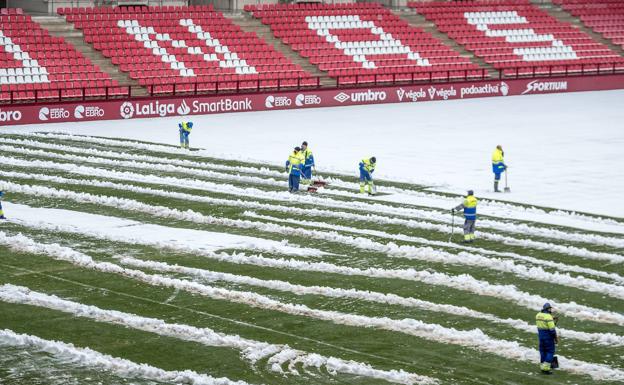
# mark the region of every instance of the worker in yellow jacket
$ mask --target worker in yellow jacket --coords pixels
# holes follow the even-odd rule
[[[451,210],[453,215],[457,211],[463,209],[463,213],[465,220],[463,228],[464,236],[464,243],[472,243],[475,239],[475,226],[477,215],[477,200],[474,194],[473,190],[469,190],[463,202]]]
[[[360,193],[365,193],[365,186],[367,189],[369,195],[375,195],[376,191],[372,175],[375,169],[376,165],[376,157],[371,157],[362,159],[359,164],[359,169],[360,177],[359,175],[360,187]]]
[[[507,167],[504,162],[504,152],[501,145],[497,145],[492,155],[492,170],[494,174],[494,192],[501,192],[498,187],[501,178],[501,174],[507,169]]]
[[[543,374],[551,374],[553,368],[557,366],[557,361],[555,355],[555,345],[558,344],[559,340],[556,329],[556,323],[557,319],[552,314],[552,307],[549,303],[545,303],[541,311],[536,316],[536,324],[538,331],[540,358],[540,369]]]
[[[293,152],[289,156],[286,162],[286,170],[289,175],[289,192],[293,193],[299,190],[300,179],[304,164],[305,160],[300,147],[295,147]]]

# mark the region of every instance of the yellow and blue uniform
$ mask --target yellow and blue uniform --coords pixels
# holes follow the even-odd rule
[[[465,218],[464,227],[463,226],[464,234],[464,242],[472,242],[475,238],[474,232],[475,230],[475,224],[477,217],[477,204],[478,202],[476,196],[475,198],[471,189],[468,193],[462,204],[458,205],[455,210],[463,209],[463,214]]]
[[[191,132],[193,127],[193,123],[191,122],[183,122],[179,123],[180,145],[181,148],[189,148],[189,136]]]
[[[297,191],[299,190],[299,186],[301,174],[305,160],[304,161],[303,154],[298,150],[294,150],[290,155],[286,163],[286,169],[289,174],[289,192]]]
[[[545,304],[543,309],[536,316],[536,324],[538,331],[540,358],[540,369],[544,372],[550,372],[555,353],[555,344],[557,339],[557,335],[555,322],[550,310],[550,304]]]
[[[302,169],[303,175],[303,177],[308,180],[311,180],[312,176],[312,167],[316,165],[315,164],[314,157],[312,152],[307,145],[305,149],[301,151],[301,153],[304,159],[303,170]]]
[[[4,213],[2,208],[1,199],[0,202],[0,219],[6,219],[4,215]],[[0,191],[0,199],[4,196],[4,192],[2,191]]]
[[[365,193],[365,187],[368,187],[368,193],[372,194],[374,188],[374,184],[372,176],[376,166],[376,157],[371,157],[362,159],[359,164],[359,169],[360,177],[359,175],[360,187],[360,193]]]
[[[492,170],[495,176],[495,182],[500,181],[501,174],[506,170],[506,166],[504,162],[504,153],[501,147],[497,147],[494,151],[492,155]]]

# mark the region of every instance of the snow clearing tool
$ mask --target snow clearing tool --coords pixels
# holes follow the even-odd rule
[[[511,191],[509,186],[508,188],[508,176],[507,178],[508,173],[508,169],[506,169],[505,172],[505,183],[504,192],[506,193],[510,193]]]
[[[452,219],[451,230],[451,234],[448,242],[451,242],[454,234],[454,224],[455,210],[452,209],[451,211],[452,213]]]

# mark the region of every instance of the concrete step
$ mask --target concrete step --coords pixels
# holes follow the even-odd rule
[[[240,26],[243,31],[249,32],[253,32],[265,41],[268,45],[273,46],[276,51],[280,52],[294,63],[299,65],[305,70],[313,75],[321,78],[320,82],[322,86],[332,87],[336,86],[336,80],[328,76],[326,72],[321,71],[314,64],[310,63],[308,59],[302,57],[289,46],[274,36],[270,28],[248,14],[231,14],[225,16],[231,19],[234,23]]]
[[[52,36],[63,37],[65,41],[73,45],[76,50],[80,52],[102,71],[108,74],[121,85],[125,86],[130,85],[133,87],[132,92],[134,96],[148,96],[147,89],[139,85],[137,81],[130,78],[127,74],[123,72],[107,58],[84,41],[84,37],[81,31],[76,29],[61,16],[32,16],[33,20],[49,31]]]
[[[478,65],[479,67],[487,69],[488,75],[492,78],[498,78],[500,75],[498,71],[482,59],[476,56],[471,52],[467,50],[461,45],[437,29],[434,23],[428,20],[423,16],[417,13],[412,9],[404,9],[402,10],[393,10],[392,12],[397,16],[403,19],[413,26],[421,29],[429,33],[434,37],[439,40],[445,45],[455,51],[459,52],[461,57],[467,58],[474,64]]]

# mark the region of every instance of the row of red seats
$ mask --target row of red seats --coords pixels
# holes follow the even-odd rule
[[[620,45],[624,50],[624,6],[620,1],[616,2],[605,0],[600,0],[589,2],[583,1],[561,0],[556,0],[555,3],[559,4],[566,10],[575,16],[580,17],[581,21],[590,28],[604,37],[611,40],[615,44]]]
[[[594,59],[605,62],[617,62],[622,59],[619,55],[600,43],[595,41],[588,35],[568,24],[563,23],[541,10],[529,4],[518,6],[516,2],[501,2],[500,8],[493,7],[491,2],[478,0],[464,3],[459,7],[452,7],[438,3],[410,3],[417,11],[436,24],[441,31],[446,33],[457,42],[462,44],[496,68],[501,68],[505,65],[518,66],[539,65],[544,62],[551,61],[569,64],[574,63],[589,63]],[[518,15],[526,17],[529,23],[525,24],[496,24],[492,29],[502,30],[525,29],[530,25],[534,31],[542,35],[552,35],[554,39],[573,49],[576,58],[570,58],[570,51],[561,52],[552,46],[553,40],[545,42],[527,42],[517,43],[507,40],[504,36],[498,37],[487,37],[485,33],[467,22],[464,12],[507,12],[516,11]],[[549,47],[550,51],[545,54],[536,54],[527,56],[514,54],[514,48]],[[485,50],[488,45],[497,48]],[[533,8],[530,12],[526,12],[527,7]],[[508,13],[499,17],[508,17]],[[534,16],[541,14],[539,18]]]
[[[275,36],[280,38],[305,57],[310,57],[311,62],[318,65],[319,69],[328,71],[331,77],[335,68],[348,68],[373,73],[382,68],[390,68],[390,70],[403,70],[403,66],[411,66],[414,70],[435,71],[438,65],[449,63],[458,63],[468,68],[477,69],[478,67],[424,31],[411,26],[378,4],[362,7],[351,4],[338,6],[325,4],[315,9],[307,9],[294,5],[290,6],[272,7],[260,7],[250,6],[245,9],[270,26]],[[317,31],[310,29],[308,22],[316,19],[320,16],[358,16],[359,20],[372,22],[375,27],[380,28],[387,34],[391,34],[392,38],[400,40],[402,47],[409,46],[412,52],[416,52],[425,47],[425,51],[436,51],[444,63],[440,63],[436,58],[428,58],[428,63],[410,59],[406,53],[401,54],[391,53],[395,44],[388,42],[384,48],[379,50],[380,55],[366,55],[367,63],[355,61],[353,56],[345,54],[344,49],[337,49],[333,43],[328,43],[324,36],[319,36]],[[353,41],[369,41],[381,46],[379,35],[373,35],[367,27],[334,30],[330,29],[329,32],[344,42]]]
[[[203,9],[197,14],[185,7],[175,10],[163,9],[151,14],[149,8],[140,8],[131,13],[111,17],[110,12],[107,20],[98,23],[99,18],[98,8],[91,11],[92,16],[86,16],[88,12],[76,14],[76,27],[84,30],[86,40],[94,43],[94,48],[99,49],[131,77],[139,80],[146,85],[163,78],[169,82],[181,83],[196,82],[199,77],[210,75],[219,77],[232,76],[241,80],[257,75],[292,77],[298,78],[311,76],[252,33],[247,33],[217,12]],[[151,45],[136,40],[134,35],[127,32],[125,27],[118,27],[118,20],[138,20],[140,26],[145,28],[152,27],[155,32],[162,34],[167,33],[171,39],[184,40],[187,46],[200,48],[201,54],[189,54],[187,48],[177,48],[172,41],[157,40],[154,34],[143,35],[143,39],[147,38],[156,41],[159,48],[166,48],[166,54],[183,65],[173,64],[166,62],[150,48],[144,48]],[[209,32],[211,38],[228,47],[230,52],[235,52],[237,56],[228,56],[225,52],[218,53],[195,33],[189,32],[189,27],[181,25],[180,19],[191,18],[195,25],[201,25],[202,31]],[[203,54],[216,55],[219,61],[210,61],[204,60]],[[129,27],[133,33],[141,32],[141,28]],[[108,28],[109,33],[102,34],[102,28]],[[128,60],[127,55],[138,59]],[[221,66],[226,62],[227,67]],[[240,66],[235,69],[231,66]]]
[[[94,85],[117,86],[116,82],[94,65],[70,44],[60,37],[49,36],[49,32],[45,30],[28,15],[24,15],[21,9],[1,9],[0,14],[0,28],[4,48],[0,54],[0,68],[8,68],[4,75],[0,75],[3,93],[8,92],[19,93],[24,92],[30,95],[36,92],[48,92],[58,94],[68,88],[83,87]]]
[[[152,14],[159,13],[171,13],[194,12],[207,12],[214,11],[212,4],[207,5],[175,6],[139,6],[117,7],[69,7],[59,8],[56,12],[60,15],[67,15],[78,14],[82,15],[93,14],[109,14],[148,13]]]

